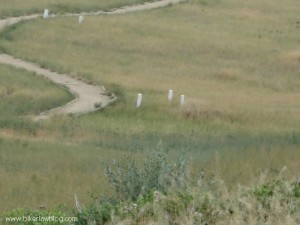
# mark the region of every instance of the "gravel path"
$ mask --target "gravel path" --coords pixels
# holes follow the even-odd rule
[[[86,83],[80,80],[78,80],[66,74],[59,74],[43,68],[36,64],[15,58],[12,56],[4,54],[0,54],[0,63],[10,65],[14,67],[23,69],[34,72],[39,75],[43,76],[56,83],[67,87],[71,93],[77,97],[74,100],[64,105],[42,113],[34,118],[35,120],[46,119],[53,115],[62,114],[71,114],[78,115],[94,111],[107,105],[117,98],[113,95],[108,96],[104,87],[92,85]],[[87,13],[56,15],[52,15],[49,17],[60,16],[68,16],[91,15],[98,15],[105,14],[109,15],[120,14],[153,9],[167,6],[170,4],[175,4],[187,0],[160,0],[162,1],[151,2],[138,5],[127,6],[119,9],[113,9],[107,12],[102,11]],[[22,21],[35,19],[42,16],[40,15],[31,15],[29,16],[14,17],[0,20],[0,31],[7,27]]]

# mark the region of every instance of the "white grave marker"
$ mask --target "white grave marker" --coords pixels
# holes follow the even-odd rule
[[[168,95],[168,100],[171,101],[173,97],[173,90],[169,90]]]
[[[85,16],[81,15],[79,17],[79,24],[83,23],[84,19],[84,17]]]
[[[44,12],[43,17],[44,19],[48,18],[49,14],[49,10],[47,9],[45,9]]]
[[[182,95],[181,94],[180,101],[181,106],[185,104],[185,97],[186,96]]]
[[[137,103],[137,108],[139,108],[141,106],[142,102],[142,94],[140,93],[138,94]]]

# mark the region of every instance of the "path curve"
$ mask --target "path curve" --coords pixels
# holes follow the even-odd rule
[[[34,119],[45,119],[52,115],[61,114],[66,114],[70,113],[73,114],[78,115],[89,112],[95,111],[101,107],[105,107],[112,101],[116,99],[115,95],[108,96],[106,91],[104,87],[92,85],[79,80],[65,74],[59,74],[55,72],[52,72],[47,69],[40,68],[38,65],[18,59],[8,55],[4,54],[0,54],[0,61],[1,63],[13,66],[17,68],[23,69],[34,72],[47,78],[57,84],[67,87],[70,92],[76,96],[76,98],[67,104],[50,110],[42,113]]]
[[[94,111],[98,109],[106,106],[117,98],[112,94],[108,95],[104,87],[92,85],[76,79],[66,74],[59,74],[43,68],[36,64],[22,60],[6,54],[0,54],[0,63],[9,65],[18,68],[34,72],[37,74],[45,77],[57,84],[62,85],[68,88],[70,92],[76,96],[76,98],[70,102],[61,106],[42,113],[34,118],[35,120],[46,119],[53,115],[62,114],[71,114],[78,115]],[[102,15],[104,14],[109,15],[129,13],[132,12],[148,10],[166,6],[182,2],[187,0],[163,0],[136,5],[127,6],[109,11],[101,11],[86,13],[87,12],[80,13],[57,15],[52,15],[49,17],[62,16],[96,15]],[[0,31],[7,27],[22,21],[35,19],[42,16],[36,14],[34,15],[8,18],[6,19],[0,20]]]

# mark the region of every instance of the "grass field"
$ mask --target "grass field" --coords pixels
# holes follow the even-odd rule
[[[0,74],[1,74],[0,79],[1,112],[0,110],[2,121],[8,120],[12,118],[16,119],[21,116],[34,115],[65,103],[74,98],[68,91],[61,87],[58,87],[51,82],[47,80],[37,76],[37,75],[20,70],[14,69],[7,66],[1,65]]]
[[[89,194],[111,193],[104,176],[102,161],[123,160],[126,154],[143,161],[146,153],[153,151],[160,141],[173,158],[183,150],[188,152],[191,163],[190,170],[195,173],[201,168],[219,175],[231,189],[238,183],[249,184],[264,171],[268,170],[271,177],[279,172],[284,165],[288,167],[288,176],[295,177],[299,175],[300,160],[300,146],[299,39],[298,0],[269,0],[262,2],[258,0],[242,2],[235,0],[207,1],[194,1],[153,11],[113,16],[86,17],[84,23],[79,25],[76,17],[58,18],[25,22],[9,28],[0,35],[0,47],[1,51],[39,64],[54,71],[68,73],[104,86],[119,97],[118,102],[100,111],[78,117],[58,116],[47,121],[35,122],[26,119],[16,125],[1,125],[1,169],[0,210],[27,207],[35,208],[42,204],[49,208],[62,204],[72,207],[74,203],[73,197],[76,192],[83,204],[89,202]],[[25,104],[30,113],[51,105],[42,101],[34,106]],[[58,104],[66,94],[48,91],[52,101]],[[136,94],[140,92],[144,94],[142,108],[135,109]],[[171,87],[175,92],[175,100],[171,103],[167,102],[167,92]],[[186,94],[187,104],[183,107],[179,106],[179,94]],[[19,89],[29,91],[26,85],[22,84]],[[24,115],[23,111],[17,111],[17,115]],[[3,84],[9,78],[3,78]],[[0,114],[4,113],[2,106]]]
[[[50,13],[55,13],[76,12],[93,11],[106,10],[118,7],[126,6],[127,5],[145,2],[145,0],[112,0],[108,1],[108,0],[104,1],[90,0],[86,1],[78,0],[64,0],[63,2],[58,0],[29,0],[25,1],[11,0],[1,0],[0,2],[1,6],[0,11],[0,18],[3,18],[11,16],[18,16],[28,14],[38,13],[42,14],[44,9],[47,8],[50,10]]]

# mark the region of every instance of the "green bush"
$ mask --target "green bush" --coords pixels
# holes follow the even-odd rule
[[[106,175],[109,181],[115,189],[121,199],[126,200],[131,200],[136,201],[139,196],[143,196],[149,193],[154,190],[166,193],[169,187],[175,186],[178,190],[186,188],[186,158],[183,156],[175,163],[168,162],[167,158],[167,154],[165,150],[159,145],[155,152],[147,157],[141,166],[138,164],[136,160],[128,158],[127,162],[127,166],[121,166],[120,164],[116,164],[111,166],[105,165],[105,171]]]
[[[157,156],[147,159],[152,162],[143,163],[144,167],[139,166],[136,164],[131,165],[118,172],[118,177],[116,177],[116,169],[109,179],[115,178],[119,182],[119,176],[124,176],[128,182],[133,182],[136,178],[139,183],[137,186],[133,185],[133,188],[145,186],[149,187],[149,191],[144,193],[143,191],[137,188],[140,194],[137,198],[122,195],[118,200],[111,198],[100,198],[100,200],[93,198],[97,201],[89,207],[86,208],[76,215],[80,219],[76,225],[84,225],[93,224],[98,225],[111,224],[164,224],[168,225],[197,224],[212,224],[210,225],[233,224],[286,224],[291,225],[300,223],[299,211],[300,207],[299,188],[299,181],[293,182],[288,182],[283,179],[277,179],[271,182],[267,182],[257,186],[251,187],[241,186],[232,193],[228,192],[223,181],[217,179],[213,176],[208,176],[203,172],[196,182],[185,184],[184,188],[175,185],[171,188],[167,188],[165,192],[157,191],[159,182],[154,182],[156,189],[151,189],[153,182],[153,178],[140,175],[145,173],[148,163],[152,164],[154,169],[161,171],[167,165],[164,151],[161,149],[157,151]],[[127,184],[123,179],[118,185],[119,190],[130,190],[130,185],[124,188],[120,186]],[[172,172],[172,178],[176,174],[173,170],[167,170]],[[154,164],[160,160],[165,163]],[[172,165],[172,169],[181,167]],[[165,173],[155,173],[160,175]]]
[[[273,182],[265,184],[261,186],[255,188],[254,193],[254,195],[260,198],[264,198],[273,196],[275,189],[281,186],[282,184],[282,182],[280,181],[273,181]]]
[[[121,202],[114,197],[102,196],[98,197],[91,195],[91,197],[93,201],[89,206],[82,209],[76,210],[75,214],[78,219],[78,221],[73,225],[89,225],[87,224],[101,225],[105,224],[110,221],[113,214],[119,214],[119,210]]]
[[[295,197],[300,198],[300,180],[299,180],[294,183],[293,192]]]

